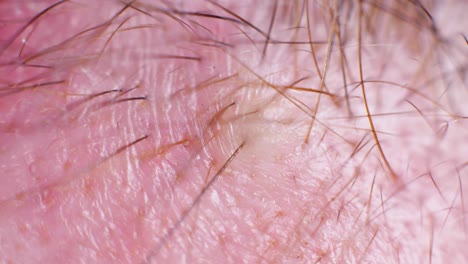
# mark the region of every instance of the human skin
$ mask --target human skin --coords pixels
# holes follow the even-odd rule
[[[0,54],[0,263],[462,263],[468,261],[466,211],[468,183],[467,68],[466,1],[293,1],[289,0],[213,1],[59,1],[0,1],[2,23]]]

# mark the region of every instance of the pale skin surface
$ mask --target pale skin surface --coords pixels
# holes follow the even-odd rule
[[[466,214],[468,179],[467,68],[466,1],[218,1],[98,1],[77,1],[45,2],[12,0],[0,2],[2,22],[0,60],[0,263],[462,263],[468,261],[468,234]]]

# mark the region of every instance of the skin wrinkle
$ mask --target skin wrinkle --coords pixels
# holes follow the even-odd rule
[[[2,171],[0,193],[0,262],[13,263],[81,263],[219,263],[461,263],[468,258],[462,247],[467,241],[465,209],[467,181],[466,151],[461,143],[467,141],[466,77],[466,39],[461,31],[468,23],[462,13],[464,1],[319,1],[253,0],[248,2],[199,0],[186,2],[105,0],[98,4],[86,0],[53,2],[5,1],[0,56],[0,166]]]

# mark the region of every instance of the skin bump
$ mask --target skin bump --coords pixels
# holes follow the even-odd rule
[[[463,263],[468,257],[463,245],[467,243],[466,199],[468,161],[463,142],[467,142],[466,29],[468,22],[462,11],[468,7],[462,0],[438,1],[329,0],[171,1],[18,1],[8,0],[0,3],[0,170],[0,262],[11,263],[162,263]]]

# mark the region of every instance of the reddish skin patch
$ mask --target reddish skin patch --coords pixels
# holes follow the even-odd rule
[[[467,7],[463,1],[411,1],[402,6],[396,1],[342,1],[254,1],[242,5],[235,1],[191,1],[182,5],[137,1],[127,5],[117,0],[37,3],[33,1],[3,1],[0,59],[0,166],[2,171],[0,193],[0,262],[13,263],[118,263],[270,263],[274,262],[339,263],[463,263],[468,257],[462,246],[468,243],[465,212],[468,162],[463,142],[468,141],[466,71],[466,39],[462,31],[468,24],[463,12]]]

